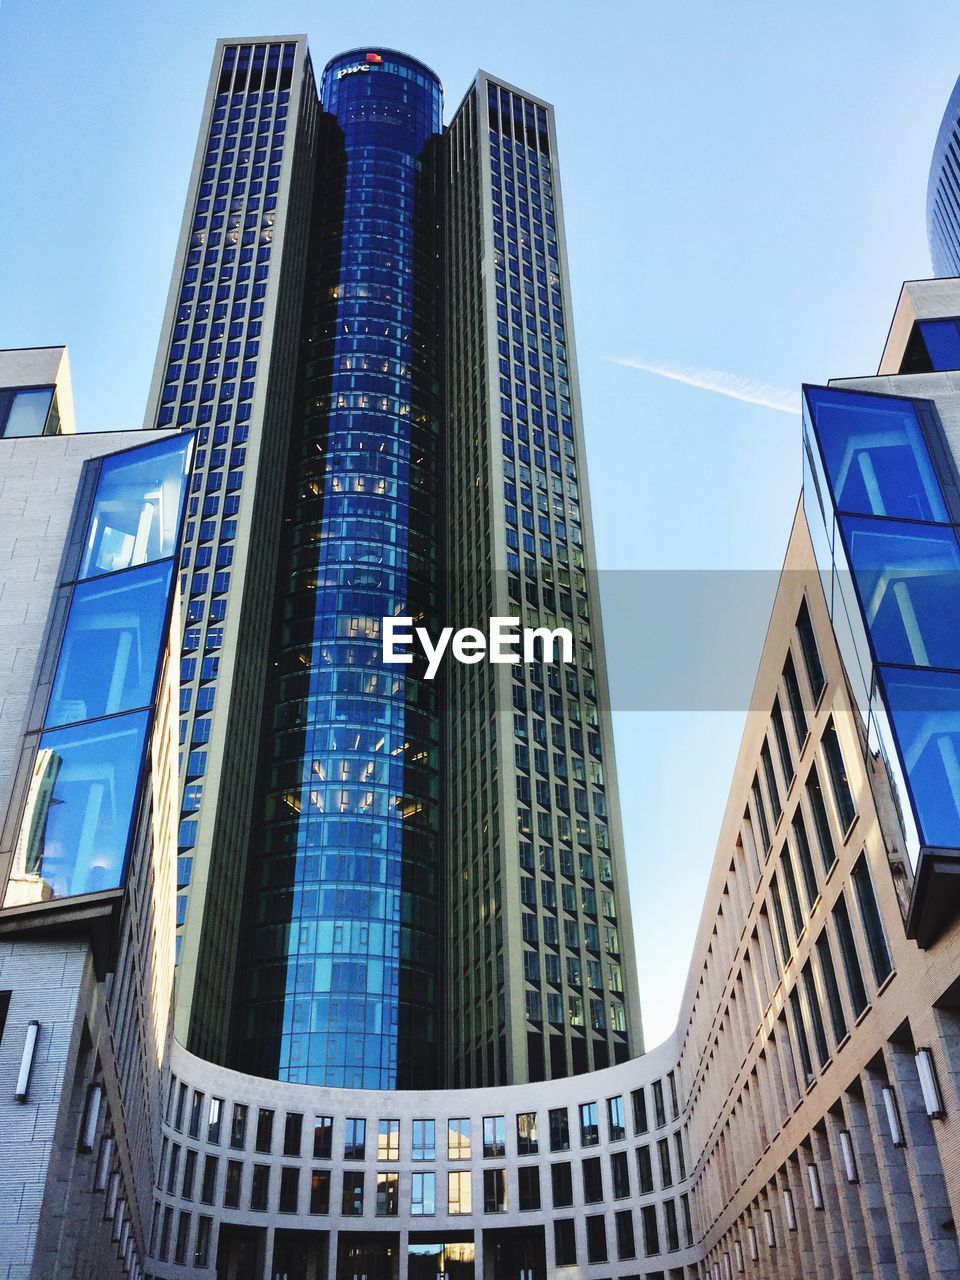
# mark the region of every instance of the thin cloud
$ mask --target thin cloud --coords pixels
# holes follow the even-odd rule
[[[636,369],[745,402],[800,416],[798,392],[786,390],[748,378],[720,371],[693,367],[668,368],[628,358],[613,358],[614,363]]]

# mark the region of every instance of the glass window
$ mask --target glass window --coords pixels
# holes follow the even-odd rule
[[[905,372],[951,371],[960,369],[960,329],[955,319],[938,319],[918,322],[915,326],[914,333],[919,330],[928,358],[927,368],[904,368]],[[914,341],[911,335],[911,346]]]
[[[38,388],[8,389],[0,390],[0,438],[20,438],[44,435],[55,387],[47,386]]]
[[[645,1145],[637,1148],[637,1163],[640,1192],[644,1194],[652,1192],[654,1188],[650,1147]]]
[[[834,721],[832,716],[824,732],[823,743],[832,790],[837,810],[841,830],[846,833],[857,814],[856,813],[841,749]]]
[[[41,734],[13,859],[4,907],[117,888],[122,884],[126,866],[126,853],[141,773],[148,713],[138,712],[103,721]]]
[[[783,673],[784,685],[798,749],[802,749],[807,737],[808,731],[805,711],[792,655],[788,653],[785,662]]]
[[[272,1110],[261,1108],[258,1111],[255,1145],[256,1152],[268,1153],[271,1147],[274,1115]]]
[[[298,1212],[299,1186],[299,1168],[291,1166],[284,1166],[281,1170],[281,1175],[279,1201],[279,1212],[284,1213],[294,1213]]]
[[[806,600],[803,600],[799,609],[796,626],[809,685],[814,703],[818,701],[825,684],[825,679],[814,630]]]
[[[245,1142],[247,1115],[247,1106],[236,1102],[233,1108],[230,1139],[230,1146],[234,1149],[242,1149]]]
[[[763,850],[769,851],[771,843],[770,831],[760,784],[759,777],[755,775],[753,781],[751,789],[752,798]]]
[[[844,516],[839,520],[849,561],[878,661],[911,666],[960,668],[960,632],[952,623],[958,607],[960,574],[960,547],[953,529],[929,525],[898,523],[861,517]]]
[[[487,1213],[506,1212],[507,1206],[505,1169],[485,1169],[483,1173],[484,1185],[484,1211]]]
[[[596,1203],[603,1200],[603,1187],[601,1162],[600,1157],[592,1157],[582,1160],[582,1170],[584,1197],[585,1203]]]
[[[676,1201],[667,1199],[664,1203],[664,1208],[668,1250],[672,1252],[678,1250],[680,1246],[676,1208]]]
[[[310,1200],[309,1213],[314,1214],[329,1214],[330,1194],[330,1169],[314,1169],[311,1174]]]
[[[551,1168],[552,1201],[555,1208],[573,1205],[572,1167],[570,1161],[552,1163]]]
[[[432,1161],[436,1159],[435,1120],[413,1120],[412,1125],[412,1159],[417,1160],[428,1160]]]
[[[315,1159],[330,1159],[332,1154],[333,1116],[316,1115],[314,1123],[313,1155]]]
[[[655,1205],[645,1206],[641,1211],[642,1215],[644,1242],[644,1248],[647,1256],[651,1256],[660,1253],[658,1224]]]
[[[913,403],[908,399],[823,388],[806,388],[806,397],[814,418],[815,431],[838,510],[855,513],[948,523],[948,515]]]
[[[522,1113],[517,1115],[517,1151],[520,1156],[534,1155],[538,1153],[537,1113]]]
[[[376,1186],[376,1216],[397,1216],[399,1205],[399,1175],[394,1172],[378,1172]],[[422,1178],[424,1174],[413,1174],[414,1196],[418,1187],[422,1190],[422,1184],[418,1184],[418,1179]],[[413,1207],[411,1212],[418,1213],[417,1209]]]
[[[520,1211],[528,1211],[539,1210],[541,1206],[541,1199],[539,1173],[538,1165],[525,1165],[519,1167],[517,1171],[518,1187],[518,1206]]]
[[[853,874],[854,885],[862,924],[868,947],[875,980],[878,986],[884,982],[892,970],[892,963],[872,880],[865,855],[861,855],[855,867]]]
[[[618,1258],[623,1261],[636,1257],[636,1250],[634,1233],[633,1216],[631,1210],[623,1210],[616,1213],[615,1218]]]
[[[647,1132],[649,1127],[647,1113],[645,1089],[641,1087],[631,1092],[631,1097],[633,1113],[634,1133],[638,1136]]]
[[[378,1127],[377,1159],[383,1161],[399,1160],[400,1120],[387,1119],[380,1119]]]
[[[802,970],[802,977],[806,1002],[807,1015],[812,1029],[814,1042],[820,1067],[824,1067],[829,1060],[830,1054],[816,983],[811,965],[809,960]]]
[[[194,1089],[192,1097],[189,1125],[189,1136],[196,1139],[199,1135],[201,1123],[204,1098],[204,1094]]]
[[[824,988],[835,1038],[838,1044],[843,1041],[847,1033],[846,1019],[827,932],[823,931],[817,941],[816,946]]]
[[[665,1188],[671,1186],[673,1181],[670,1152],[668,1139],[659,1139],[657,1144],[659,1164],[660,1168],[661,1186]]]
[[[204,1160],[200,1197],[201,1202],[208,1204],[214,1204],[216,1182],[218,1167],[218,1157],[207,1154]]]
[[[218,1144],[220,1140],[223,1108],[223,1100],[217,1097],[211,1097],[209,1104],[207,1138],[208,1143]]]
[[[626,1151],[619,1151],[611,1154],[610,1159],[614,1199],[630,1196],[629,1159]]]
[[[564,1151],[569,1149],[569,1132],[568,1115],[565,1107],[549,1110],[550,1146],[551,1151]]]
[[[765,738],[761,751],[761,761],[767,786],[767,791],[770,802],[774,823],[778,822],[781,815],[782,809],[779,791],[768,740]]]
[[[606,1262],[608,1257],[604,1214],[589,1215],[586,1219],[588,1262],[593,1263]]]
[[[78,577],[86,578],[159,560],[174,555],[192,449],[192,436],[180,435],[103,459],[92,512],[89,522]]]
[[[794,840],[807,906],[811,909],[819,894],[819,889],[811,851],[801,810],[798,806],[792,824]]]
[[[268,1205],[270,1166],[262,1164],[254,1164],[251,1184],[250,1209],[256,1211],[265,1211]]]
[[[448,1173],[448,1211],[450,1215],[467,1215],[472,1213],[472,1180],[470,1171],[455,1171]]]
[[[469,1118],[453,1118],[448,1121],[448,1159],[469,1159],[471,1155],[471,1122]]]
[[[573,1219],[556,1219],[554,1223],[554,1236],[556,1265],[561,1266],[575,1266],[577,1261],[575,1223]]]
[[[78,584],[70,605],[45,722],[47,727],[89,720],[150,705],[160,656],[163,646],[163,633],[173,565],[169,562],[158,566],[147,566],[119,576]]]
[[[237,1160],[228,1160],[224,1189],[224,1207],[239,1208],[241,1179],[242,1173],[242,1162]]]
[[[790,783],[794,776],[794,769],[790,747],[779,697],[774,700],[771,716],[771,719],[784,781],[789,788]]]
[[[501,1116],[483,1117],[483,1154],[485,1158],[502,1157],[505,1153],[505,1118]]]
[[[795,1036],[805,1085],[811,1084],[814,1078],[814,1071],[804,1022],[799,989],[795,987],[789,997],[789,1001]]]
[[[599,1125],[598,1106],[596,1102],[580,1104],[579,1110],[580,1122],[580,1134],[581,1146],[591,1146],[599,1144]]]
[[[861,970],[853,932],[845,900],[842,894],[833,910],[833,915],[841,950],[841,954],[849,992],[855,1017],[859,1017],[867,1007],[868,1001]]]
[[[212,1220],[211,1216],[199,1215],[197,1223],[197,1230],[194,1253],[194,1266],[205,1268],[208,1267]]]
[[[299,1156],[301,1151],[301,1142],[303,1115],[299,1113],[287,1113],[285,1118],[283,1152],[284,1156]]]
[[[960,702],[960,674],[938,671],[910,670],[880,667],[880,675],[898,742],[900,756],[905,765],[914,809],[923,844],[929,847],[960,848],[960,795],[955,782],[960,754],[960,732],[956,712]]]
[[[347,1118],[345,1124],[344,1159],[357,1160],[364,1160],[365,1150],[365,1135],[366,1123],[365,1119]]]
[[[817,769],[814,765],[810,771],[806,786],[807,795],[813,818],[813,822],[824,870],[829,872],[837,860],[824,799]]]
[[[364,1172],[344,1172],[343,1177],[341,1212],[343,1216],[361,1216],[363,1212],[364,1184]]]
[[[436,1211],[436,1173],[431,1172],[413,1172],[412,1177],[411,1204],[411,1215],[416,1216],[433,1216]],[[389,1175],[395,1177],[398,1175]]]
[[[626,1133],[623,1100],[621,1095],[607,1099],[607,1113],[609,1140],[613,1142],[625,1139]]]

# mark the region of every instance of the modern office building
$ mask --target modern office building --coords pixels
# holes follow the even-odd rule
[[[935,142],[928,181],[926,210],[928,242],[935,275],[945,277],[960,275],[960,79],[950,96]]]
[[[181,565],[185,615],[181,697],[183,792],[179,866],[177,1034],[192,1051],[265,1077],[351,1087],[492,1083],[564,1076],[628,1059],[642,1048],[633,947],[593,557],[552,112],[547,104],[481,73],[444,133],[441,83],[421,62],[387,49],[350,51],[327,63],[317,92],[304,38],[220,43],[216,50],[147,416],[148,427],[197,429],[198,444]],[[562,676],[547,666],[452,666],[434,681],[420,661],[402,668],[382,661],[382,618],[408,615],[425,627],[481,625],[493,614],[575,633],[576,659]]]

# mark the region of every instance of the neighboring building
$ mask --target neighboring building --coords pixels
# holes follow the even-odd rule
[[[960,80],[958,80],[950,96],[938,133],[932,157],[927,190],[927,223],[928,243],[935,274],[944,277],[960,276]]]
[[[185,621],[181,695],[183,786],[179,857],[177,1035],[194,1053],[269,1077],[352,1088],[491,1083],[564,1076],[628,1059],[643,1047],[593,555],[552,113],[548,105],[481,74],[443,134],[441,83],[421,62],[389,49],[352,50],[326,65],[318,99],[304,37],[217,44],[146,423],[198,429],[198,447],[182,562]],[[574,631],[577,663],[545,686],[541,668],[458,667],[431,681],[422,662],[400,669],[381,660],[381,619],[399,614],[426,626],[484,624],[493,613]]]
[[[3,1188],[0,1275],[7,1277],[143,1276],[158,1153],[159,1091],[173,982],[173,909],[176,813],[175,666],[179,637],[175,564],[193,437],[167,433],[146,443],[143,433],[60,434],[73,420],[66,351],[51,348],[0,353],[0,399],[7,430],[0,433],[0,779],[0,1159]]]

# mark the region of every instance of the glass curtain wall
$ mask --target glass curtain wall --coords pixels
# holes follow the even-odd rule
[[[439,909],[439,683],[424,680],[421,666],[384,665],[381,654],[382,617],[401,614],[434,631],[437,626],[440,391],[438,219],[435,153],[441,126],[441,87],[432,72],[411,58],[391,52],[353,51],[329,62],[322,81],[322,127],[303,327],[300,412],[293,431],[278,575],[271,681],[264,710],[262,820],[254,838],[248,887],[245,971],[241,974],[235,1021],[235,1053],[243,1069],[281,1079],[343,1087],[389,1088],[436,1083]]]

